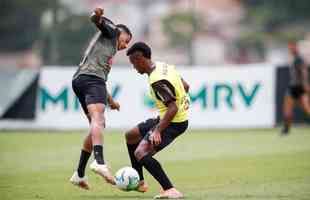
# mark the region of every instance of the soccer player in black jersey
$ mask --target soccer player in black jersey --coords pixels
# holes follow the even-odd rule
[[[298,48],[296,42],[290,42],[288,45],[289,52],[293,57],[293,61],[290,67],[290,77],[288,90],[285,96],[284,101],[283,109],[284,119],[284,125],[281,134],[285,135],[289,133],[293,117],[293,109],[295,104],[299,105],[308,116],[310,116],[310,109],[309,94],[310,90],[308,73],[308,69],[307,65],[299,53]]]
[[[114,55],[120,50],[126,49],[132,37],[130,30],[124,25],[120,24],[116,25],[110,20],[103,16],[103,8],[96,8],[90,17],[91,21],[95,24],[99,31],[94,35],[87,48],[78,69],[73,77],[72,84],[73,90],[79,100],[84,112],[88,118],[90,130],[84,141],[77,170],[73,175],[70,180],[73,184],[85,189],[89,189],[89,185],[85,173],[85,167],[93,150],[95,159],[90,166],[91,170],[104,178],[108,183],[115,184],[115,180],[105,162],[103,155],[103,139],[102,132],[105,126],[104,113],[105,108],[108,104],[111,109],[119,110],[120,107],[118,103],[114,101],[107,91],[106,84],[111,67]]]

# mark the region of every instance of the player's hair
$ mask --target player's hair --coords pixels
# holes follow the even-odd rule
[[[127,56],[129,56],[136,52],[137,51],[143,52],[142,53],[145,58],[151,59],[151,49],[146,43],[142,42],[137,42],[135,43],[129,48],[127,52]]]
[[[125,32],[132,38],[132,34],[130,30],[126,25],[122,24],[118,24],[115,26]]]

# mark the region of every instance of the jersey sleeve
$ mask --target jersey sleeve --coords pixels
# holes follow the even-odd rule
[[[101,16],[98,20],[95,14],[96,13],[92,13],[91,17],[90,18],[92,22],[96,25],[98,29],[102,32],[103,36],[110,38],[115,38],[118,34],[118,30],[117,28],[112,21],[105,17]]]
[[[176,101],[176,99],[175,90],[173,86],[169,81],[165,80],[161,80],[154,82],[151,86],[154,92],[157,99],[163,102],[166,106],[171,102]]]

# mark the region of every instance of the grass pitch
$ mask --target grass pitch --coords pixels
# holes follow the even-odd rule
[[[280,137],[277,129],[263,130],[229,130],[215,131],[211,130],[199,131],[189,131],[179,138],[172,145],[156,156],[161,162],[177,188],[185,194],[186,199],[200,200],[242,200],[246,199],[257,200],[275,199],[288,200],[310,200],[310,128],[294,128],[290,136]],[[38,132],[34,133],[8,132],[0,132],[0,200],[28,200],[32,199],[61,200],[117,200],[152,199],[158,192],[159,186],[149,174],[145,172],[146,179],[150,186],[149,192],[142,194],[134,192],[122,192],[105,183],[102,179],[94,174],[87,168],[87,173],[92,187],[90,191],[81,190],[71,185],[68,181],[77,165],[81,144],[84,137],[84,133]],[[114,172],[120,167],[129,165],[129,160],[123,134],[112,134],[108,131],[105,135],[105,155]]]

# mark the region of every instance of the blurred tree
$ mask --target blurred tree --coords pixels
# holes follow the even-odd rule
[[[302,39],[305,32],[310,30],[308,26],[310,18],[310,5],[309,0],[241,0],[246,8],[247,12],[247,15],[244,19],[247,29],[244,29],[239,38],[234,43],[239,51],[251,52],[263,60],[265,56],[265,47],[274,44],[285,43],[289,40],[298,40]]]
[[[255,32],[247,32],[245,33],[241,33],[240,37],[237,40],[233,41],[234,47],[237,49],[233,49],[234,53],[237,54],[237,58],[235,61],[236,63],[243,64],[250,62],[260,62],[264,60],[266,55],[265,56],[264,36]]]
[[[310,18],[310,5],[309,0],[244,0],[245,6],[247,7],[248,11],[249,20],[254,21],[256,25],[261,27],[268,32],[272,32],[289,24],[293,24],[300,23],[309,22]]]
[[[46,64],[74,65],[78,64],[81,58],[83,51],[87,46],[87,41],[91,39],[91,37],[95,32],[95,27],[90,21],[88,16],[70,15],[60,22],[54,27],[49,28],[51,29],[46,30],[46,37],[44,41],[45,47],[43,50],[43,55],[45,63]],[[57,52],[58,54],[57,63],[50,57],[51,47],[53,43],[53,39],[48,36],[57,32]]]
[[[185,11],[183,12],[179,12],[168,15],[162,19],[162,23],[164,32],[167,34],[169,41],[170,46],[178,48],[182,48],[186,50],[189,58],[189,64],[194,65],[192,41],[193,43],[195,33],[196,33],[201,30],[202,19],[197,15],[197,13],[190,11]]]
[[[57,1],[41,0],[40,1],[34,0],[1,0],[0,3],[0,45],[0,52],[10,52],[23,50],[31,48],[40,35],[40,31],[41,17],[44,12]]]

